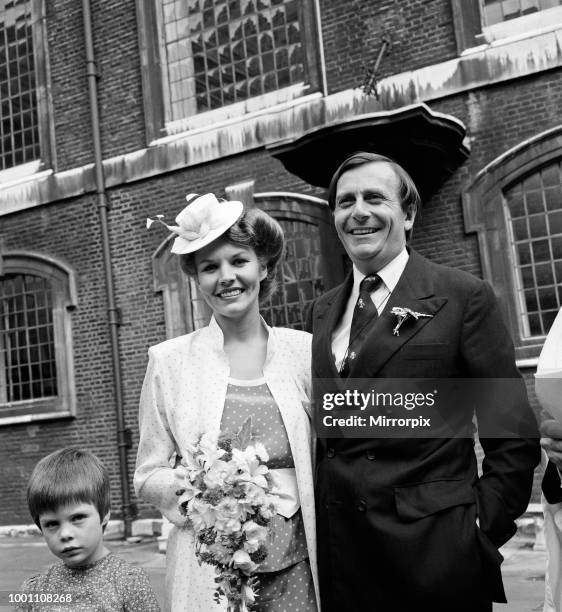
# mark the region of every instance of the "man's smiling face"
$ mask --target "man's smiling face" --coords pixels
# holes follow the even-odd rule
[[[403,211],[399,195],[400,180],[390,163],[376,161],[364,164],[346,171],[338,180],[335,199],[334,220],[338,235],[349,256],[358,269],[365,274],[376,273],[399,254],[406,245],[406,232],[412,228],[416,212]]]

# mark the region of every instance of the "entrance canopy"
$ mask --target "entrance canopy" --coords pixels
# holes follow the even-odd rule
[[[281,161],[287,170],[312,185],[327,188],[334,171],[348,155],[356,151],[365,150],[389,156],[402,165],[411,175],[420,191],[423,200],[427,200],[442,184],[469,156],[469,148],[465,143],[466,129],[461,121],[452,116],[434,112],[424,104],[415,104],[393,111],[377,112],[361,115],[353,119],[312,129],[293,142],[279,145],[271,148],[272,155]]]

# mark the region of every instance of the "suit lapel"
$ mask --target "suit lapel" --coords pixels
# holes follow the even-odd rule
[[[340,287],[327,299],[319,303],[315,315],[317,325],[320,329],[318,333],[318,349],[314,355],[316,363],[314,369],[315,372],[326,378],[335,378],[339,379],[339,373],[336,368],[332,353],[332,335],[345,310],[353,285],[353,274],[350,272]]]
[[[432,318],[407,319],[398,331],[398,336],[392,333],[398,321],[397,316],[391,313],[393,307],[407,307],[414,311],[435,316],[447,301],[446,297],[436,296],[433,287],[433,279],[424,259],[414,251],[411,251],[408,263],[383,312],[367,335],[363,348],[353,363],[350,372],[350,378],[372,377],[376,375],[393,355],[416,335],[419,331],[432,322]]]

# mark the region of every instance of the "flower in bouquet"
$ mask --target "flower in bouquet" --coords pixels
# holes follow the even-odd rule
[[[178,492],[180,510],[186,518],[186,525],[194,530],[196,538],[196,555],[200,563],[206,563],[215,566],[217,587],[215,593],[215,600],[225,597],[232,612],[244,612],[251,609],[256,600],[258,589],[258,580],[254,575],[259,566],[267,557],[268,526],[275,513],[277,496],[272,494],[272,480],[267,466],[268,456],[264,445],[252,440],[250,417],[236,434],[213,438],[207,434],[200,435],[195,443],[184,450],[181,464],[185,470],[185,487]]]
[[[242,530],[242,526],[247,514],[246,510],[240,502],[239,500],[231,498],[227,496],[218,504],[215,510],[216,512],[215,528],[220,532],[228,534],[240,532]]]
[[[232,463],[217,458],[210,466],[204,477],[204,484],[210,489],[215,489],[220,487],[224,484],[233,484],[236,473],[238,467]]]
[[[266,540],[268,536],[268,532],[267,528],[252,521],[247,521],[244,525],[243,530],[245,534],[244,550],[250,553],[256,553]]]

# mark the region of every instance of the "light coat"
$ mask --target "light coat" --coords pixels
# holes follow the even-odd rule
[[[154,506],[176,526],[169,536],[167,558],[167,607],[174,612],[209,612],[213,610],[226,610],[226,606],[213,603],[214,569],[207,565],[199,565],[194,553],[195,545],[192,531],[184,528],[185,518],[179,513],[176,492],[181,486],[180,470],[172,468],[174,457],[188,443],[193,443],[199,433],[219,434],[230,369],[228,358],[223,349],[224,339],[222,331],[213,317],[208,326],[190,334],[166,341],[149,349],[149,362],[141,394],[139,423],[140,437],[134,484],[137,495]],[[304,332],[288,329],[267,327],[269,336],[263,373],[269,389],[279,408],[293,455],[311,568],[318,602],[317,562],[310,418],[307,407],[310,396],[310,362],[311,336]]]

